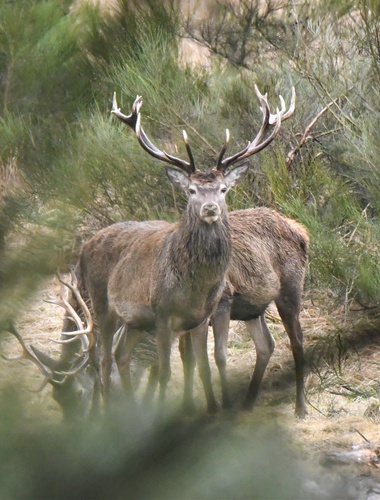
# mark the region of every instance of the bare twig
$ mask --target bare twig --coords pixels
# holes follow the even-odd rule
[[[289,152],[287,156],[286,164],[288,173],[290,171],[296,155],[308,140],[316,139],[316,136],[310,136],[309,133],[321,116],[322,116],[336,104],[342,97],[346,98],[346,94],[352,90],[352,87],[350,87],[341,95],[334,99],[323,108],[317,115],[309,124],[306,128],[298,145]],[[334,116],[343,127],[343,125],[338,118],[335,112],[333,111]]]
[[[308,140],[313,139],[313,137],[309,135],[310,131],[321,117],[329,110],[329,108],[341,97],[339,96],[322,109],[316,116],[309,124],[305,129],[300,141],[297,146],[290,151],[287,156],[286,165],[288,173],[292,166],[294,159],[296,155]]]
[[[358,429],[354,428],[353,427],[353,431],[357,432],[367,443],[371,443],[370,442]]]

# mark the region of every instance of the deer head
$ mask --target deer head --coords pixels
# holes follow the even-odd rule
[[[61,285],[59,300],[51,297],[45,301],[64,307],[66,314],[66,325],[70,331],[61,331],[61,340],[53,340],[63,346],[60,358],[56,359],[41,351],[32,345],[28,346],[13,324],[3,325],[2,329],[14,335],[21,345],[22,351],[21,355],[11,358],[1,355],[5,360],[12,361],[23,359],[27,359],[35,364],[44,376],[39,388],[32,390],[34,392],[41,392],[49,383],[53,389],[53,397],[62,409],[65,420],[70,420],[77,416],[87,415],[91,409],[96,375],[93,366],[89,366],[90,352],[95,342],[93,334],[93,321],[89,310],[79,291],[76,277],[73,271],[71,283],[64,280],[61,276],[57,275]],[[65,292],[66,288],[70,290],[80,308],[76,309],[68,299]],[[81,315],[77,312],[81,310]]]

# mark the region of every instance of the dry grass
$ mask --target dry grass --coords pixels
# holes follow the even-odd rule
[[[287,336],[275,308],[271,307],[268,312],[268,322],[276,342],[276,348],[267,370],[258,404],[252,413],[240,412],[236,418],[244,430],[244,422],[271,418],[285,426],[294,440],[294,445],[309,456],[320,457],[335,449],[350,449],[354,445],[364,444],[366,439],[373,443],[380,442],[379,421],[380,417],[377,393],[379,368],[378,355],[378,341],[375,336],[378,326],[376,318],[370,323],[366,322],[364,330],[364,311],[351,311],[348,315],[341,307],[330,310],[321,302],[306,298],[301,316],[305,337],[305,347],[312,364],[312,370],[307,376],[306,382],[309,414],[305,421],[294,418],[294,398],[295,394],[293,361]],[[29,304],[18,326],[27,343],[31,343],[54,356],[58,356],[59,346],[50,339],[58,338],[62,319],[62,310],[43,301],[44,296],[58,292],[58,286],[55,280],[49,280]],[[28,389],[38,387],[42,377],[36,367],[28,361],[8,362],[0,359],[0,368],[3,374],[0,385],[2,392],[12,383],[20,387],[22,396],[31,415],[42,414],[45,419],[60,419],[60,412],[51,397],[51,390],[48,386],[39,393],[31,393]],[[237,401],[245,392],[254,366],[255,356],[253,345],[242,323],[233,323],[228,348],[229,357],[228,366],[234,394]],[[173,376],[170,386],[170,397],[175,401],[180,401],[182,392],[182,369],[178,351],[173,348]],[[19,346],[13,337],[4,336],[1,340],[1,352],[12,357],[19,352]],[[334,336],[336,332],[348,339],[343,348],[321,340]],[[213,359],[213,342],[210,334],[209,350],[216,390],[219,390],[217,371]],[[201,385],[197,377],[195,386],[200,410],[204,403]],[[356,339],[356,349],[352,348],[354,339]]]

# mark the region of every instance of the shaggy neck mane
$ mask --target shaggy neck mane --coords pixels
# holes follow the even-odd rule
[[[196,217],[189,208],[184,213],[173,240],[173,244],[171,250],[172,258],[174,263],[179,263],[181,269],[190,268],[192,271],[198,268],[202,268],[202,272],[211,271],[213,274],[222,272],[227,269],[231,252],[231,242],[230,229],[227,214],[223,213],[220,219],[210,225]]]

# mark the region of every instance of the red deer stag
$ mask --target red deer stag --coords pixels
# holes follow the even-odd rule
[[[301,297],[308,256],[308,237],[305,229],[302,225],[267,208],[255,208],[230,213],[230,221],[232,244],[232,255],[227,277],[229,284],[212,319],[215,341],[215,360],[219,370],[222,389],[223,406],[230,406],[226,369],[226,354],[229,324],[230,319],[245,321],[247,328],[253,339],[256,350],[256,363],[244,404],[248,408],[252,407],[258,395],[262,379],[274,348],[274,341],[265,322],[264,312],[271,301],[275,302],[287,333],[289,337],[295,363],[296,379],[296,415],[302,418],[307,414],[304,396],[304,371],[305,361],[303,347],[303,335],[299,319]],[[191,352],[194,347],[200,374],[204,387],[209,411],[215,411],[216,403],[211,384],[211,374],[207,354],[207,325],[204,323],[203,336],[199,328],[196,335],[192,335],[192,343],[184,335],[180,339],[180,351],[184,364],[185,384],[184,403],[187,408],[192,408],[192,383],[195,361]],[[228,133],[226,142],[219,157],[217,168],[223,171],[236,159],[236,155],[223,159],[228,143]],[[292,116],[295,109],[295,93],[293,89],[290,107],[287,112],[282,98],[281,122]],[[276,115],[270,115],[266,124],[266,128],[276,123]]]
[[[91,300],[92,307],[102,340],[102,358],[101,363],[104,398],[108,400],[112,362],[112,345],[117,323],[122,320],[126,333],[124,354],[116,359],[123,387],[130,388],[129,353],[138,340],[142,331],[152,332],[157,339],[159,392],[159,400],[163,403],[170,374],[170,358],[172,338],[175,333],[197,328],[210,317],[218,302],[225,286],[225,277],[231,253],[230,231],[225,197],[230,188],[242,180],[248,169],[247,164],[237,166],[222,173],[220,167],[207,172],[202,172],[196,168],[185,133],[185,140],[190,162],[185,161],[165,153],[152,144],[140,124],[141,96],[136,98],[130,115],[124,115],[118,107],[114,96],[112,113],[134,130],[141,146],[151,155],[170,165],[166,170],[169,180],[186,194],[188,200],[187,207],[178,223],[159,227],[149,222],[134,222],[118,223],[102,230],[83,246],[79,260],[78,269]],[[236,155],[236,160],[242,160],[271,141],[280,127],[281,117],[279,113],[273,133],[263,141],[255,140],[246,147],[240,156]],[[260,97],[261,105],[268,120],[270,115],[266,99]]]
[[[306,230],[302,225],[267,208],[255,208],[230,213],[230,221],[232,244],[232,254],[227,276],[229,284],[211,320],[215,339],[215,360],[220,374],[223,405],[230,406],[226,371],[227,343],[230,319],[244,321],[256,347],[256,363],[244,404],[245,408],[251,408],[256,400],[264,373],[274,348],[274,341],[265,322],[264,312],[270,302],[274,300],[289,338],[295,363],[296,379],[296,403],[295,412],[298,417],[304,418],[307,413],[304,395],[304,374],[305,360],[303,346],[303,335],[299,319],[301,297],[308,256],[309,239]],[[185,386],[185,406],[192,407],[192,380],[194,368],[194,359],[190,351],[194,348],[200,374],[205,390],[207,401],[215,401],[212,390],[211,377],[207,354],[207,325],[203,325],[203,336],[199,331],[196,337],[192,337],[192,343],[185,337],[180,338],[180,351],[184,364]],[[227,168],[231,161],[235,161],[235,156],[223,159],[228,143],[228,137],[219,157],[218,166],[223,172]],[[291,104],[287,113],[282,99],[281,121],[284,121],[292,115],[295,109],[295,93],[293,87]],[[275,117],[270,117],[268,124],[275,123]]]
[[[298,321],[300,297],[307,258],[307,236],[305,230],[293,221],[287,220],[275,212],[265,209],[254,209],[232,213],[232,223],[233,258],[228,273],[229,281],[233,291],[232,296],[223,298],[213,319],[215,327],[216,359],[222,382],[224,406],[228,405],[228,394],[226,376],[226,347],[229,318],[245,320],[255,342],[258,355],[255,371],[246,400],[246,406],[251,406],[256,398],[261,380],[273,349],[273,340],[266,326],[263,314],[268,304],[275,299],[291,341],[296,364],[297,392],[296,414],[301,416],[306,413],[303,395],[303,371],[304,359],[302,341],[302,332]],[[216,411],[216,402],[213,393],[204,334],[206,322],[191,334],[200,374],[204,386],[209,411]],[[186,347],[191,345],[185,337],[180,342],[181,355],[184,361],[185,379],[185,406],[192,406],[191,390],[194,361]],[[272,115],[267,105],[268,117],[264,116],[263,126],[254,142],[261,141],[270,127],[277,124],[280,115],[282,122],[293,114],[295,107],[295,93],[293,88],[290,109],[286,111],[285,103],[281,97],[282,108],[276,115]],[[225,172],[231,164],[253,154],[263,148],[252,148],[224,159],[229,137],[228,131],[226,141],[218,160],[217,169]],[[266,96],[262,96],[256,88],[258,99],[266,101]],[[189,156],[192,157],[189,145],[187,145]],[[274,130],[268,139],[274,138]],[[157,221],[150,224],[163,224]],[[290,301],[289,306],[285,307],[285,303]],[[273,235],[271,231],[273,223]]]

